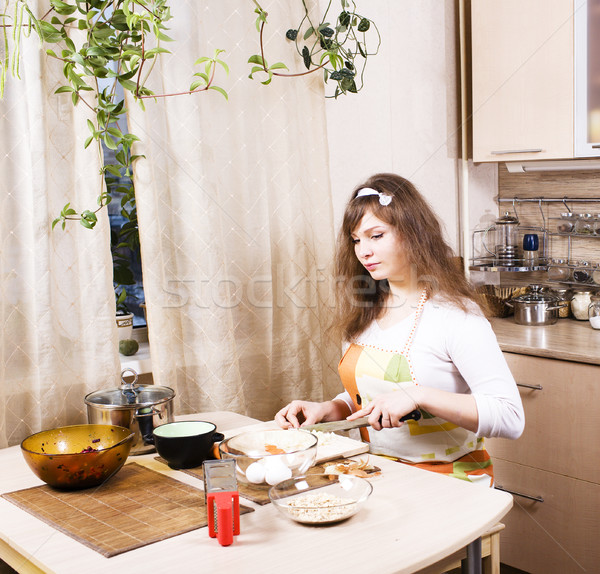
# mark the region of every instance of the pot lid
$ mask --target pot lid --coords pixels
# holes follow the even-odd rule
[[[123,370],[121,374],[122,383],[119,388],[107,390],[98,390],[87,395],[84,400],[86,404],[93,405],[101,405],[110,408],[118,408],[127,407],[132,408],[149,407],[155,405],[162,404],[174,398],[175,394],[174,390],[168,387],[152,385],[137,385],[138,374],[130,368]],[[128,372],[133,373],[134,377],[133,382],[125,382],[124,375]]]
[[[504,225],[505,224],[519,224],[519,221],[517,217],[513,216],[511,216],[509,212],[505,212],[503,216],[496,219],[495,223],[498,224]]]
[[[561,300],[560,296],[552,290],[537,284],[531,284],[529,287],[527,292],[514,298],[513,301],[525,303],[548,303],[557,302]]]

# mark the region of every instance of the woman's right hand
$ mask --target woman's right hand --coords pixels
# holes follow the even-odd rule
[[[292,428],[298,428],[303,425],[309,425],[324,421],[329,421],[340,420],[349,414],[348,408],[343,401],[337,401],[315,402],[299,400],[294,400],[276,413],[275,420],[280,427],[285,429]]]

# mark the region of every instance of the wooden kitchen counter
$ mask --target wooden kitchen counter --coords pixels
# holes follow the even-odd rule
[[[202,528],[107,558],[0,497],[0,556],[20,572],[66,574],[120,572],[134,573],[209,572],[241,572],[248,574],[332,572],[393,574],[414,572],[431,565],[459,550],[478,538],[503,518],[512,506],[512,497],[507,493],[397,463],[381,457],[375,457],[382,474],[371,479],[374,490],[366,506],[356,517],[332,526],[314,527],[297,524],[283,517],[271,503],[260,507],[244,499],[243,504],[254,507],[254,511],[241,516],[241,532],[230,547],[222,547]],[[0,450],[0,494],[41,484],[24,462],[19,446]],[[201,481],[182,472],[169,469],[149,455],[131,457],[128,461],[149,467],[198,488],[203,486]],[[223,431],[247,425],[249,419],[230,413],[215,412],[197,415],[213,422]]]
[[[506,352],[592,364],[600,365],[600,330],[594,330],[590,325],[589,321],[578,321],[570,318],[560,319],[554,325],[540,326],[525,326],[515,324],[513,316],[506,318],[492,318],[491,323],[498,340],[501,349]]]

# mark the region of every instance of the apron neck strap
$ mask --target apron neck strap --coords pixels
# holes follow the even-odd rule
[[[416,312],[413,324],[408,338],[403,349],[402,354],[405,356],[407,356],[413,341],[420,318],[425,304],[428,298],[426,289],[424,288],[421,294],[419,301],[417,305]]]

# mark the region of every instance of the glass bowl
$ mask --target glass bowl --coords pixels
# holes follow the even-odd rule
[[[336,523],[354,516],[365,504],[373,489],[371,483],[366,479],[350,475],[337,475],[313,474],[286,480],[272,487],[269,491],[269,498],[276,508],[286,517],[297,522],[316,525]]]
[[[24,439],[21,444],[21,451],[31,470],[42,480],[53,487],[61,489],[80,489],[99,485],[113,475],[123,466],[130,452],[135,434],[130,430],[124,427],[100,424],[84,424],[60,427],[36,433]]]
[[[219,454],[222,459],[236,459],[236,476],[239,483],[267,488],[287,479],[305,474],[315,464],[318,440],[317,436],[308,431],[300,429],[279,429],[243,432],[220,443],[219,448]]]

